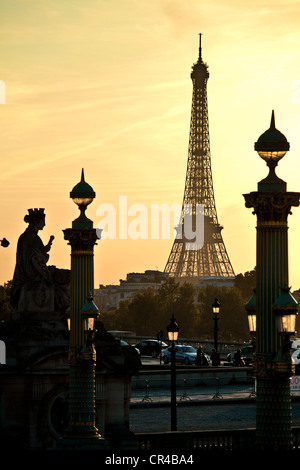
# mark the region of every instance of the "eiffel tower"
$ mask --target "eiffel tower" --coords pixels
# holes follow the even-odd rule
[[[208,66],[202,61],[201,34],[200,34],[199,57],[197,62],[193,65],[191,75],[193,86],[193,91],[190,130],[186,179],[180,222],[176,229],[177,233],[164,271],[171,277],[175,277],[177,281],[185,281],[195,284],[229,285],[233,283],[235,275],[222,238],[221,231],[223,227],[219,224],[217,214],[214,196],[211,163],[207,97],[207,81],[209,77]],[[185,228],[187,227],[186,220],[186,215],[190,216],[190,227],[189,236],[187,237]]]

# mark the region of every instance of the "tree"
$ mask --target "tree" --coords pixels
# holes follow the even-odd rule
[[[127,317],[127,313],[129,301],[130,300],[120,301],[119,309],[113,309],[104,311],[100,313],[100,319],[102,323],[107,331],[114,330],[121,331],[129,329],[124,321]]]
[[[0,286],[0,321],[7,321],[9,318],[9,316],[12,311],[12,307],[10,303],[10,294],[12,283],[11,279],[10,281],[6,282],[3,286]]]
[[[188,283],[179,284],[174,278],[170,278],[165,282],[157,292],[157,296],[158,300],[161,319],[164,319],[165,324],[161,323],[162,327],[166,328],[173,314],[180,327],[180,331],[179,333],[181,337],[190,337],[194,336],[199,320],[199,310],[195,301],[195,290],[192,284]]]
[[[241,273],[236,276],[235,281],[235,287],[240,290],[240,291],[246,302],[250,299],[249,298],[253,295],[253,289],[255,289],[256,285],[256,266],[253,270],[245,272],[244,274]]]
[[[180,335],[186,337],[194,334],[197,323],[199,320],[199,311],[195,303],[195,292],[193,286],[189,284],[179,284],[173,279],[169,279],[157,290],[150,288],[137,292],[130,301],[120,302],[119,306],[115,313],[107,312],[103,317],[103,323],[108,330],[108,325],[114,324],[114,329],[128,330],[135,331],[137,335],[156,337],[157,333],[162,330],[166,332],[166,328],[173,313],[180,326]]]
[[[249,335],[245,305],[248,300],[247,294],[249,290],[235,287],[231,288],[220,288],[209,285],[200,289],[197,297],[194,285],[187,283],[180,284],[173,278],[169,278],[158,290],[150,288],[137,292],[132,299],[120,302],[118,309],[113,312],[108,312],[102,315],[102,320],[106,329],[128,330],[135,331],[137,335],[156,337],[158,331],[163,330],[166,334],[166,328],[173,314],[180,327],[179,338],[206,339],[213,339],[213,327],[212,304],[217,296],[221,304],[219,327],[219,340],[249,340]],[[249,282],[252,276],[240,275],[241,280],[246,278]]]
[[[149,288],[145,290],[138,292],[133,298],[128,307],[129,320],[137,334],[146,336],[155,334],[160,328],[160,318],[158,305],[157,300],[154,289]]]
[[[200,332],[203,337],[213,338],[213,323],[212,304],[216,297],[220,303],[220,312],[218,324],[219,332],[218,336],[220,340],[226,341],[229,340],[233,341],[248,340],[249,336],[247,317],[245,310],[245,301],[240,291],[236,288],[216,287],[212,285],[207,285],[199,290],[198,299],[200,311],[202,315],[201,320]]]

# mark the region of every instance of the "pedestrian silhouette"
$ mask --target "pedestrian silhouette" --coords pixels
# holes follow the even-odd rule
[[[208,366],[208,362],[206,357],[204,353],[203,354],[202,346],[200,345],[197,350],[197,355],[196,359],[195,364],[201,366]]]
[[[219,366],[220,364],[220,356],[216,349],[214,348],[213,347],[211,354],[210,359],[211,357],[212,365],[213,366]]]

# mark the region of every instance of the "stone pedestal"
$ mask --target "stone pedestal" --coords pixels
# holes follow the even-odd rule
[[[59,312],[22,312],[11,315],[10,321],[1,324],[0,339],[6,344],[6,364],[0,365],[0,438],[1,446],[15,451],[19,448],[28,449],[49,449],[56,448],[62,437],[68,423],[69,387],[69,373],[70,369],[68,356],[69,346],[69,334],[67,328],[66,314]],[[129,431],[129,404],[131,388],[131,377],[140,366],[140,360],[133,348],[123,347],[100,325],[96,340],[97,360],[95,371],[96,391],[96,425],[105,441],[105,448],[112,449],[133,448],[132,435]]]

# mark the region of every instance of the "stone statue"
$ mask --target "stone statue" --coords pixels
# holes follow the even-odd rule
[[[29,224],[26,230],[19,238],[17,247],[16,262],[11,291],[11,305],[18,311],[45,311],[64,310],[69,306],[70,296],[70,270],[58,269],[54,266],[47,266],[50,251],[54,236],[51,236],[47,245],[44,245],[41,239],[38,235],[38,231],[43,229],[45,225],[45,216],[44,209],[29,209],[27,214],[23,220]]]

